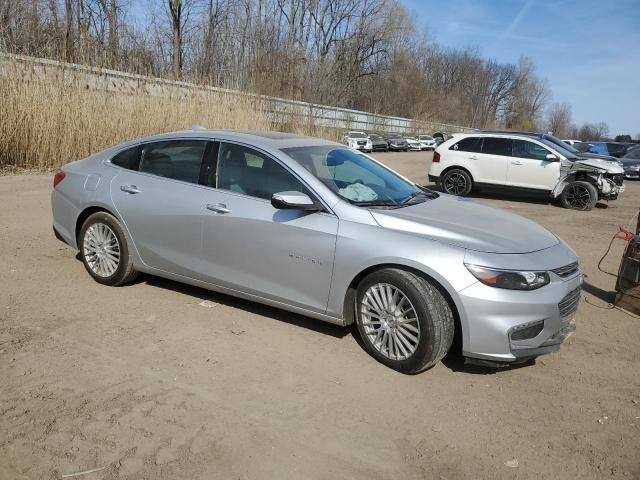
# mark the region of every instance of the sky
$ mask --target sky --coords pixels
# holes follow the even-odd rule
[[[484,57],[514,64],[523,55],[534,61],[539,75],[547,79],[552,93],[551,102],[565,101],[571,104],[574,123],[605,121],[609,125],[611,135],[623,134],[640,135],[640,0],[400,0],[413,14],[418,26],[426,28],[428,38],[446,47],[475,47]]]

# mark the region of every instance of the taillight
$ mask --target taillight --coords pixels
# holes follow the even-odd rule
[[[435,163],[439,163],[440,161],[440,154],[436,151],[433,156],[432,162]]]
[[[53,180],[53,188],[55,189],[58,184],[64,179],[66,175],[65,174],[63,171],[60,171],[56,173]]]

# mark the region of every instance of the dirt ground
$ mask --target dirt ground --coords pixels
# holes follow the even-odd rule
[[[49,203],[52,175],[0,176],[0,479],[284,479],[539,479],[640,478],[640,320],[607,306],[615,280],[597,271],[596,264],[619,225],[626,225],[640,206],[640,183],[630,183],[620,200],[589,212],[572,212],[544,201],[483,196],[478,200],[529,217],[562,237],[579,253],[587,284],[577,317],[577,331],[559,352],[517,369],[491,370],[467,367],[454,354],[426,373],[409,377],[383,367],[365,353],[348,330],[242,300],[147,276],[126,287],[110,288],[93,282],[72,250],[53,238]],[[377,154],[381,159],[418,182],[426,183],[429,153]],[[615,271],[623,243],[617,241],[605,268]],[[76,477],[71,474],[99,469]]]

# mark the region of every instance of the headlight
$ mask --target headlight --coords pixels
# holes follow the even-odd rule
[[[533,290],[542,287],[550,282],[550,278],[547,272],[543,271],[524,271],[504,270],[468,264],[464,264],[470,273],[481,282],[489,286],[506,289],[519,290]]]

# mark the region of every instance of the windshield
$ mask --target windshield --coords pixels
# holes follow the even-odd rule
[[[579,153],[579,151],[568,145],[561,140],[557,138],[550,135],[544,135],[538,138],[541,142],[552,148],[562,155],[568,160],[574,161],[575,160],[579,160],[575,153]]]
[[[372,140],[382,140],[382,138],[378,135],[369,135],[369,138]]]
[[[424,135],[422,135],[418,137],[421,140],[432,140],[434,139],[430,136]]]
[[[352,204],[363,206],[376,206],[397,207],[422,202],[429,198],[436,198],[435,192],[424,191],[412,183],[404,179],[394,172],[365,155],[347,148],[325,145],[316,146],[288,148],[281,150],[311,173],[335,193]]]
[[[350,132],[348,135],[348,137],[353,138],[366,138],[366,136],[364,133],[360,132]]]

